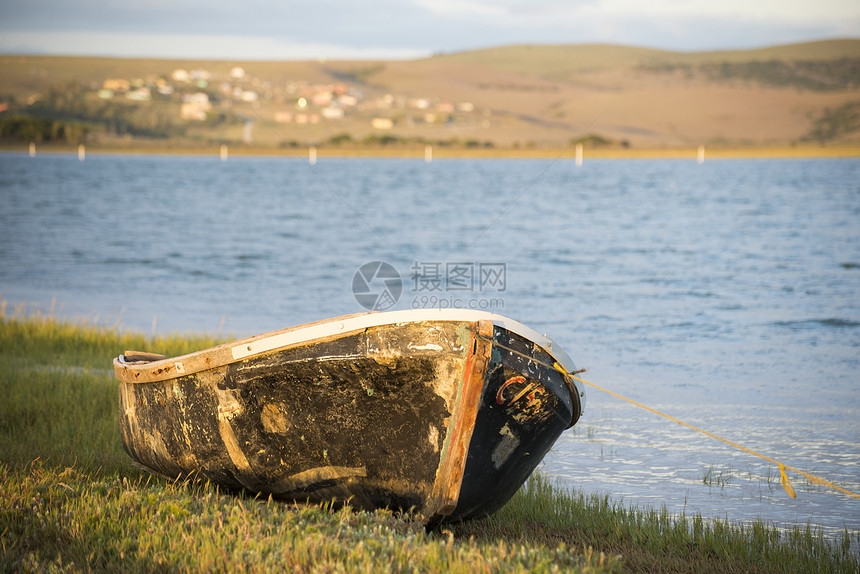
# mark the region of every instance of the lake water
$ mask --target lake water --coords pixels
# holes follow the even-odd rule
[[[90,156],[83,163],[74,156],[0,154],[0,294],[12,304],[22,302],[57,313],[148,333],[200,332],[248,335],[363,310],[353,292],[355,274],[366,262],[383,261],[395,268],[402,280],[394,309],[437,305],[483,308],[507,315],[553,337],[587,371],[585,379],[857,493],[860,485],[860,160],[647,160],[587,161],[578,169],[572,160],[465,160],[321,159],[315,167],[298,157],[259,158]],[[860,501],[789,474],[798,495],[793,500],[782,490],[776,466],[591,388],[582,422],[562,437],[542,465],[543,472],[587,492],[610,493],[616,500],[735,520],[761,518],[778,524],[813,521],[831,532],[860,528]],[[367,287],[382,294],[387,284],[374,277]]]

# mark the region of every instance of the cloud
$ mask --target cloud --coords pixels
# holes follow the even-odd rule
[[[243,60],[301,60],[334,59],[370,60],[391,59],[413,59],[431,55],[426,51],[385,46],[353,46],[324,43],[292,42],[280,38],[237,35],[136,34],[62,32],[58,33],[4,33],[0,38],[0,53],[52,54],[90,56],[172,58]]]
[[[504,6],[500,6],[499,3],[461,0],[414,0],[414,4],[431,13],[449,17],[469,18],[475,16],[486,16],[497,17],[506,15],[507,11]]]
[[[649,0],[394,0],[279,2],[268,0],[150,0],[146,3],[123,0],[26,0],[0,3],[0,50],[70,53],[129,53],[136,50],[143,55],[166,57],[168,48],[178,57],[223,57],[228,51],[223,44],[235,46],[237,59],[282,57],[286,54],[324,53],[324,57],[340,57],[345,54],[399,57],[443,51],[448,52],[514,43],[617,43],[683,50],[742,48],[833,37],[860,36],[860,5],[854,0],[820,0],[816,3],[796,0],[721,0]]]

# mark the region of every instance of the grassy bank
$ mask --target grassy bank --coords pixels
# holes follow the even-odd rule
[[[810,526],[782,532],[761,524],[745,525],[670,515],[664,511],[625,507],[607,497],[567,491],[536,475],[503,509],[491,517],[428,533],[413,517],[388,511],[366,512],[323,506],[299,506],[257,497],[226,494],[205,482],[171,482],[137,470],[122,450],[117,425],[117,391],[111,367],[111,359],[127,347],[172,354],[186,353],[218,342],[206,336],[152,337],[6,310],[0,321],[0,520],[0,571],[84,570],[151,571],[249,570],[254,571],[420,571],[487,572],[527,571],[620,572],[857,572],[860,562],[848,552],[850,532],[837,542],[828,542]]]

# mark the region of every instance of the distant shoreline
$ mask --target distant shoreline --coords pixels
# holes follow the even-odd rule
[[[742,147],[704,147],[704,159],[827,158],[860,158],[860,145],[816,146],[784,146]],[[431,160],[442,159],[564,159],[575,160],[576,152],[574,147],[529,149],[503,148],[467,149],[432,146]],[[221,157],[221,147],[217,145],[206,147],[105,146],[87,145],[84,149],[85,158],[94,155],[161,155]],[[699,159],[699,147],[679,148],[616,149],[583,149],[583,161],[596,159]],[[330,147],[314,148],[316,158],[382,158],[427,159],[425,147],[410,147],[385,148],[369,147],[342,148]],[[290,157],[308,160],[311,147],[281,148],[236,145],[227,147],[227,157]],[[79,155],[79,146],[46,145],[36,145],[35,154],[66,155]],[[29,154],[30,150],[27,145],[2,144],[0,148],[0,153]]]

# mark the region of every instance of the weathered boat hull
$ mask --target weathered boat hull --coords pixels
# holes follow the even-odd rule
[[[580,417],[585,394],[566,373],[574,368],[566,354],[549,349],[552,343],[517,323],[493,314],[477,312],[441,313],[423,311],[382,313],[345,317],[251,338],[181,357],[151,361],[132,361],[133,354],[119,356],[113,363],[120,382],[121,432],[125,449],[136,462],[153,472],[173,478],[195,472],[219,485],[300,501],[348,501],[357,507],[414,509],[432,525],[484,515],[502,506],[523,483],[562,432]]]

